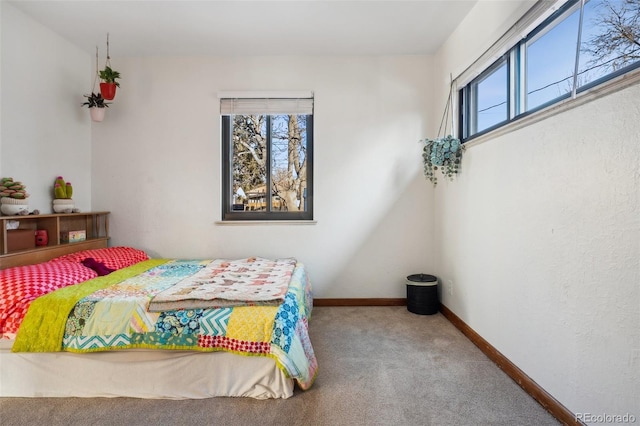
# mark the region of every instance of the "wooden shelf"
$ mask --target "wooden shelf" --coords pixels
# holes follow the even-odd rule
[[[26,264],[43,262],[62,255],[85,249],[107,247],[109,238],[109,212],[99,212],[50,214],[17,216],[0,216],[1,235],[0,242],[0,269]],[[18,221],[20,230],[34,230],[34,244],[35,242],[35,230],[46,230],[48,235],[48,244],[44,246],[36,246],[18,250],[12,250],[8,243],[7,225],[8,221]],[[61,232],[84,230],[87,234],[84,241],[70,243],[61,241]]]

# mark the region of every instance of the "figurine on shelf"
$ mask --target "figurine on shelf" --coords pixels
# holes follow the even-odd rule
[[[71,182],[66,182],[62,176],[58,176],[55,180],[54,185],[54,191],[53,210],[57,213],[66,213],[79,212],[79,210],[75,209],[75,205],[72,198],[73,192],[73,188]]]
[[[26,186],[19,181],[15,181],[10,177],[3,177],[0,182],[0,211],[6,215],[21,215],[28,214],[28,199],[29,195],[26,191]]]

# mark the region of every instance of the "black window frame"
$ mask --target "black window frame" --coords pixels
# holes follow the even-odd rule
[[[306,179],[307,183],[305,199],[306,207],[305,211],[271,211],[271,196],[267,196],[267,211],[237,211],[233,210],[232,195],[233,169],[232,165],[233,157],[232,140],[233,124],[233,115],[221,115],[222,143],[222,221],[313,221],[313,157],[313,127],[314,115],[309,113],[306,117]],[[270,156],[271,146],[269,141],[267,152],[266,188],[270,188],[271,166]],[[261,114],[267,116],[267,139],[271,142],[271,117],[284,114]]]
[[[460,112],[464,111],[464,115],[460,114],[459,125],[459,134],[462,135],[462,140],[481,135],[489,132],[504,125],[510,121],[511,117],[511,106],[512,102],[511,91],[511,83],[513,62],[509,52],[499,58],[468,84],[464,88],[459,91],[459,98]],[[471,109],[473,105],[477,104],[477,86],[488,77],[503,65],[506,65],[506,90],[507,96],[505,101],[507,113],[507,118],[486,128],[479,132],[477,132],[470,136],[468,134],[473,124],[471,117]],[[477,128],[477,114],[475,119]]]
[[[555,26],[560,24],[561,21],[580,9],[580,0],[570,0],[546,19],[537,27],[527,35],[528,36],[518,43],[517,47],[519,51],[526,50],[530,41],[538,37],[543,37],[554,29]],[[572,97],[572,92],[568,91],[536,106],[532,108],[525,107],[517,114],[525,116]],[[524,89],[528,89],[526,82],[526,71],[517,74],[517,79]],[[520,93],[525,98],[524,103],[527,104],[527,96],[531,93]]]
[[[593,89],[623,75],[640,68],[640,60],[616,70],[576,88],[575,92],[571,92],[561,95],[530,109],[523,108],[523,90],[526,86],[526,69],[522,65],[522,53],[530,40],[558,23],[560,19],[564,19],[572,13],[571,9],[579,8],[583,6],[580,0],[569,0],[521,39],[514,43],[512,47],[503,55],[483,70],[474,78],[459,89],[457,93],[458,99],[458,133],[462,142],[465,143],[555,104],[565,101],[580,93]],[[497,65],[506,59],[508,64],[508,103],[508,119],[474,134],[468,134],[472,131],[471,123],[478,118],[471,115],[478,113],[471,110],[473,92],[472,88],[496,68]],[[582,22],[578,28],[579,33],[583,31]]]

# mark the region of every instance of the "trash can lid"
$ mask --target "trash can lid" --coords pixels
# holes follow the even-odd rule
[[[414,285],[437,285],[437,277],[422,273],[418,274],[414,274],[407,277],[407,284]]]

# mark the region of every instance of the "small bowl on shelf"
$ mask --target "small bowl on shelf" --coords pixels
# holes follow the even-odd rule
[[[19,199],[7,197],[0,198],[0,211],[4,214],[10,216],[25,214],[20,212],[28,212],[29,207],[28,200],[24,199]]]
[[[74,201],[71,199],[54,199],[53,202],[53,211],[56,213],[72,213],[75,206]]]

